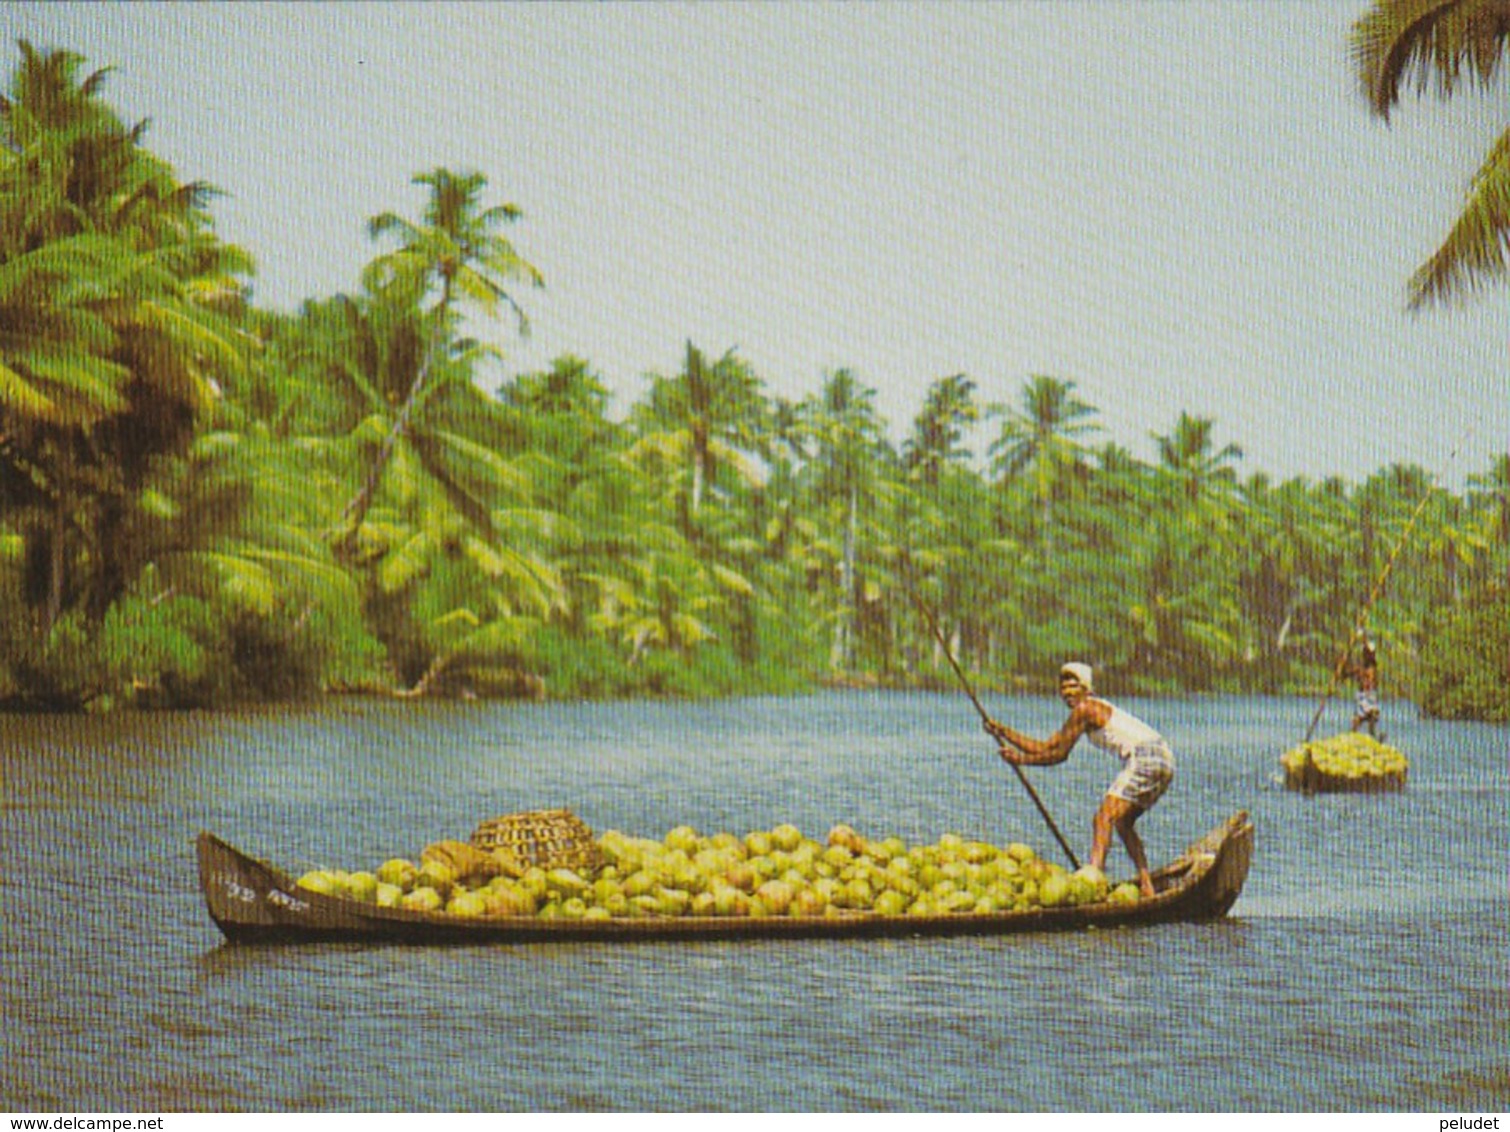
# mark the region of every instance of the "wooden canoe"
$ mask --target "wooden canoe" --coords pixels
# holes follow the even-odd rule
[[[198,835],[197,850],[201,887],[211,917],[229,941],[257,943],[364,940],[420,944],[504,942],[607,942],[664,939],[800,938],[994,934],[1208,920],[1224,916],[1238,898],[1250,867],[1254,828],[1246,812],[1238,813],[1197,841],[1182,855],[1154,874],[1158,895],[1130,906],[1100,903],[985,914],[885,915],[859,913],[805,917],[651,917],[592,921],[510,916],[468,918],[378,906],[315,893],[298,887],[287,873],[248,856],[207,831]]]

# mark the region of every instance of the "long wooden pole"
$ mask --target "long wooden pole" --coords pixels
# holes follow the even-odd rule
[[[1432,484],[1414,510],[1406,527],[1373,585],[1334,667],[1329,685],[1314,713],[1305,734],[1303,742],[1311,741],[1327,704],[1333,696],[1345,670],[1353,648],[1363,631],[1371,608],[1382,592],[1386,581],[1418,520],[1438,488],[1438,484]],[[1455,459],[1459,448],[1472,430],[1470,429],[1452,450],[1449,460]]]
[[[966,676],[954,657],[932,611],[910,587],[904,587],[924,617],[961,685],[984,722],[991,723],[991,717],[980,702]],[[1017,764],[1009,763],[1074,868],[1078,870],[1081,866],[1078,860],[1033,787]]]

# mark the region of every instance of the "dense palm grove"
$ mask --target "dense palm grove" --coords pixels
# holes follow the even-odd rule
[[[1007,404],[989,404],[966,374],[938,379],[899,447],[861,374],[836,369],[799,402],[772,397],[745,359],[688,343],[676,373],[654,375],[622,420],[588,361],[571,356],[487,390],[499,350],[468,332],[526,333],[528,295],[542,280],[505,234],[520,213],[490,204],[483,177],[439,168],[415,178],[429,197],[421,216],[372,218],[374,257],[353,293],[308,301],[292,316],[251,303],[249,256],[215,237],[209,187],[183,183],[108,106],[78,56],[23,46],[0,126],[0,697],[12,707],[184,706],[295,698],[332,690],[561,697],[792,691],[823,681],[926,687],[953,678],[927,615],[934,612],[950,652],[986,686],[1044,688],[1068,655],[1096,663],[1113,690],[1316,691],[1329,685],[1362,630],[1379,642],[1387,693],[1411,695],[1429,712],[1506,719],[1510,639],[1510,454],[1471,474],[1461,495],[1442,488],[1419,466],[1387,466],[1361,483],[1240,476],[1238,447],[1215,448],[1213,420],[1178,414],[1149,465],[1101,436],[1096,411],[1065,378],[1030,375]]]

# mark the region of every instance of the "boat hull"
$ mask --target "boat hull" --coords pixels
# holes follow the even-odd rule
[[[1309,758],[1299,766],[1285,766],[1285,787],[1308,794],[1319,793],[1384,793],[1403,791],[1406,785],[1407,771],[1360,775],[1352,777],[1330,774],[1318,768]]]
[[[1250,866],[1254,825],[1241,811],[1192,845],[1184,854],[1154,874],[1158,894],[1129,907],[1107,903],[984,914],[945,914],[921,916],[848,913],[836,916],[790,917],[655,917],[593,921],[511,916],[466,918],[371,905],[302,890],[285,871],[246,855],[211,833],[201,832],[196,842],[201,887],[210,916],[228,940],[239,943],[289,943],[323,941],[367,941],[425,945],[440,944],[804,938],[868,938],[893,936],[990,935],[1209,920],[1225,916],[1239,896]]]

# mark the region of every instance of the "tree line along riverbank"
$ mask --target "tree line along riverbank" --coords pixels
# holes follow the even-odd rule
[[[642,395],[617,417],[590,360],[562,355],[547,370],[495,378],[497,346],[470,336],[479,325],[520,333],[541,275],[509,237],[522,216],[475,173],[439,168],[418,174],[420,212],[371,217],[374,257],[349,293],[310,298],[292,315],[253,301],[250,256],[215,236],[213,190],[179,178],[111,108],[78,56],[22,48],[0,131],[0,618],[0,704],[46,710],[214,706],[342,693],[580,698],[790,691],[819,686],[948,687],[950,654],[989,687],[1043,689],[1070,656],[1095,664],[1108,688],[1144,694],[1180,691],[1312,692],[1339,671],[1344,647],[1364,630],[1377,642],[1387,693],[1411,698],[1430,714],[1497,719],[1510,717],[1510,453],[1468,474],[1464,491],[1447,491],[1419,466],[1392,464],[1363,479],[1281,480],[1243,469],[1240,446],[1215,444],[1215,420],[1174,414],[1150,464],[1104,436],[1097,411],[1061,376],[1030,374],[1000,403],[965,373],[938,379],[898,444],[862,375],[842,367],[814,376],[809,395],[782,399],[739,353],[687,342],[675,372],[647,374]],[[945,643],[933,637],[919,605],[936,615]]]

